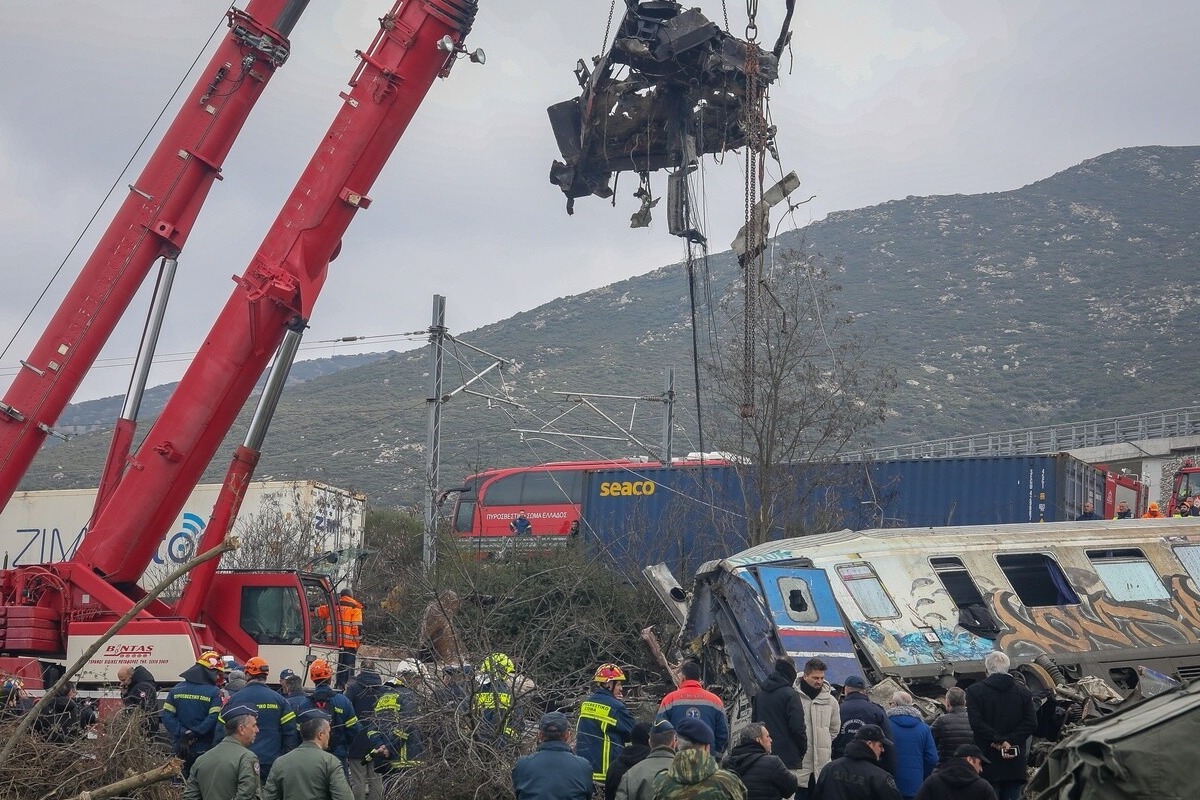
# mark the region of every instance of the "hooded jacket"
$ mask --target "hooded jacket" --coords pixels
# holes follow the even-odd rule
[[[969,722],[974,733],[975,743],[984,753],[991,763],[984,764],[983,778],[992,782],[1008,781],[1025,782],[1028,757],[1027,739],[1035,732],[1037,725],[1036,711],[1030,691],[1009,673],[991,674],[967,688]],[[1006,741],[1020,750],[1016,758],[1004,759],[993,745]]]
[[[798,787],[798,782],[795,775],[777,756],[770,754],[756,741],[737,745],[723,763],[724,768],[738,775],[747,790],[748,800],[780,800],[793,795]]]
[[[804,709],[797,691],[792,686],[793,677],[788,677],[777,669],[763,683],[752,704],[752,721],[761,722],[766,726],[773,740],[773,751],[789,769],[800,769],[808,746],[807,732],[804,717]]]
[[[874,753],[863,741],[851,741],[846,747],[846,755],[833,761],[821,771],[814,788],[809,794],[809,800],[901,800],[901,795],[892,776],[879,766]]]
[[[705,748],[693,747],[678,752],[655,791],[654,800],[747,800],[746,788],[734,773],[719,768],[716,762]]]
[[[993,787],[977,773],[968,761],[962,758],[951,758],[934,772],[922,785],[916,795],[916,800],[995,800],[996,796]]]
[[[177,747],[189,740],[193,740],[188,752],[195,755],[205,752],[212,746],[218,716],[221,708],[220,691],[216,683],[215,671],[195,663],[181,673],[183,681],[170,690],[163,704],[161,720]]]
[[[924,781],[934,770],[938,762],[938,752],[930,729],[914,706],[896,706],[888,709],[888,716],[892,725],[895,747],[895,779],[901,795],[906,798],[914,797]]]

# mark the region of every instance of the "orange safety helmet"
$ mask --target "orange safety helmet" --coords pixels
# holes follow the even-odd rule
[[[333,677],[334,671],[328,662],[323,659],[317,659],[310,664],[309,671],[309,676],[315,682],[329,680]]]
[[[227,667],[219,654],[214,651],[206,651],[200,655],[196,663],[208,669],[215,670],[219,672],[227,671]]]
[[[244,671],[247,676],[259,676],[266,677],[269,673],[269,666],[266,660],[260,657],[256,656],[247,660]]]
[[[594,677],[595,682],[600,683],[607,683],[611,681],[627,681],[625,673],[616,665],[612,663],[604,663],[597,670]]]

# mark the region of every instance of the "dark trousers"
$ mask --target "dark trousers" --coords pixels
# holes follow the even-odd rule
[[[344,689],[349,679],[353,677],[356,663],[356,650],[345,648],[339,652],[337,669],[335,683],[335,688],[340,690]]]
[[[999,781],[997,782],[990,782],[997,795],[997,800],[1021,800],[1024,783],[1020,781]]]

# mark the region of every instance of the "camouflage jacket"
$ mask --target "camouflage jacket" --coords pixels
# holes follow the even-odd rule
[[[669,769],[656,778],[654,800],[747,800],[746,788],[734,773],[719,768],[712,756],[703,748],[688,748],[676,754]]]

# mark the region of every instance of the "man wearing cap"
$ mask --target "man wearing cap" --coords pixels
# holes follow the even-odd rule
[[[539,723],[539,747],[535,753],[521,757],[511,773],[516,800],[590,800],[593,790],[592,767],[589,761],[573,753],[571,749],[572,726],[567,716],[559,711],[543,714]]]
[[[984,763],[990,763],[980,748],[972,744],[964,744],[955,749],[952,756],[924,781],[916,795],[916,800],[996,800],[995,790],[981,775]]]
[[[332,730],[330,715],[318,709],[309,709],[300,715],[300,733],[302,740],[300,746],[279,758],[274,764],[263,790],[263,800],[353,800],[353,794],[345,774],[342,762],[328,750]]]
[[[183,759],[183,776],[187,777],[195,760],[212,747],[214,734],[217,728],[221,702],[219,681],[224,665],[218,653],[209,651],[202,654],[196,663],[180,673],[183,681],[170,690],[164,702],[161,715],[161,723],[171,735],[175,754]]]
[[[248,747],[258,733],[256,709],[249,706],[239,705],[226,708],[224,727],[225,737],[217,744],[198,757],[192,767],[183,792],[183,800],[256,800],[259,796],[260,782],[257,757]]]
[[[249,746],[258,758],[261,777],[266,779],[274,762],[279,756],[295,747],[299,741],[295,714],[288,705],[285,698],[267,685],[269,666],[265,659],[255,656],[247,661],[245,669],[248,681],[246,686],[230,698],[227,707],[246,706],[256,709],[258,717],[258,734]],[[219,720],[224,724],[225,716],[222,711]],[[223,735],[223,729],[217,729],[218,738]]]
[[[676,728],[678,750],[668,770],[655,781],[654,800],[747,800],[746,787],[734,773],[718,767],[710,752],[714,739],[714,734],[710,727],[699,718],[690,717],[684,719]]]
[[[892,739],[892,728],[886,711],[880,706],[869,699],[865,680],[857,675],[851,675],[845,679],[843,686],[843,696],[840,708],[841,725],[839,733],[833,742],[832,757],[839,758],[843,756],[847,744],[853,739],[854,735],[863,725],[872,724],[879,726],[887,738]],[[894,765],[889,765],[889,753],[885,753],[882,762],[883,767],[894,774]]]
[[[280,672],[280,692],[285,698],[289,707],[292,711],[298,715],[310,707],[309,698],[303,687],[303,678],[291,669],[285,669]]]
[[[798,672],[791,658],[785,657],[776,660],[774,671],[762,684],[752,703],[752,721],[763,722],[772,738],[774,754],[780,758],[789,769],[796,771],[801,770],[804,755],[808,747],[804,710],[797,691],[793,687]]]
[[[618,784],[615,800],[652,800],[656,778],[668,770],[675,755],[676,745],[676,733],[673,725],[668,720],[657,720],[650,729],[648,740],[651,751],[644,759],[627,770]]]
[[[809,796],[813,800],[901,800],[901,795],[893,777],[878,764],[885,749],[894,746],[877,725],[863,725],[847,745],[845,756],[832,761],[820,772],[815,785]]]
[[[700,681],[701,665],[694,661],[685,661],[680,669],[682,680],[678,689],[667,694],[661,701],[657,716],[660,719],[666,719],[677,727],[685,717],[696,717],[702,720],[712,728],[714,735],[713,753],[719,758],[726,750],[729,738],[728,725],[724,704],[720,697],[704,688]]]

